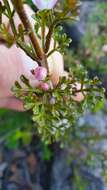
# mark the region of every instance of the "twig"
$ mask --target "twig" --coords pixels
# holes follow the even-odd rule
[[[36,36],[33,31],[32,27],[30,23],[24,8],[23,5],[22,0],[11,0],[15,9],[17,12],[25,28],[25,29],[28,33],[30,39],[32,43],[38,58],[42,60],[43,56],[43,51],[39,44],[38,40]]]

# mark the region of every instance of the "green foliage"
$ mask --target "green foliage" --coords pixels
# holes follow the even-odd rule
[[[2,40],[4,40],[7,46],[10,47],[12,46],[10,45],[13,45],[14,40],[12,35],[8,33],[8,31],[5,25],[6,24],[1,24],[0,27],[0,33],[2,33]]]
[[[77,169],[75,169],[74,172],[74,183],[73,188],[76,190],[86,190],[89,184],[88,185],[88,181],[85,181],[85,183],[83,178],[79,173]]]
[[[33,0],[25,0],[24,3],[25,3],[31,7],[35,12],[36,10],[36,8],[32,1]]]
[[[43,143],[41,144],[42,148],[42,159],[46,161],[52,160],[51,159],[53,155],[53,152],[52,151],[47,144]]]
[[[101,3],[97,3],[96,7],[94,8],[88,18],[88,20],[86,26],[86,30],[85,34],[82,39],[79,45],[79,47],[75,56],[73,52],[72,55],[70,51],[69,56],[69,60],[68,60],[70,64],[71,61],[75,63],[80,63],[84,65],[88,70],[95,71],[99,74],[99,73],[102,75],[107,73],[107,54],[103,52],[102,48],[106,43],[107,45],[107,24],[106,22],[107,18],[107,14],[105,14],[107,11],[107,3],[103,2],[99,2]]]
[[[71,134],[73,129],[72,127],[75,122],[80,115],[86,110],[88,109],[95,110],[95,106],[99,105],[100,103],[104,101],[104,89],[98,86],[102,84],[96,76],[92,81],[87,78],[87,74],[84,70],[84,68],[78,65],[69,75],[69,77],[67,80],[65,77],[61,79],[58,85],[53,89],[50,88],[46,93],[45,91],[41,89],[36,87],[37,88],[30,87],[28,81],[25,77],[23,81],[23,75],[21,78],[22,82],[26,85],[26,89],[22,88],[18,82],[16,82],[16,84],[12,89],[16,96],[24,101],[24,106],[26,110],[32,110],[33,116],[33,121],[34,121],[37,128],[38,128],[38,132],[44,142],[50,143],[56,141],[62,140],[63,143],[68,137],[68,135],[71,131]],[[83,96],[83,100],[79,102],[75,100],[77,93],[81,93],[81,96]],[[80,84],[79,88],[77,88],[76,84]],[[50,82],[47,77],[46,82]],[[54,102],[52,101],[54,98]]]
[[[107,44],[107,34],[106,36],[107,30],[107,26],[106,19],[107,21],[107,16],[105,13],[107,10],[107,4],[105,3],[100,3],[102,2],[98,3],[96,7],[89,17],[88,19],[86,32],[79,45],[79,47],[76,53],[70,51],[66,51],[68,52],[67,56],[65,56],[65,61],[68,65],[66,66],[76,67],[75,66],[75,65],[82,64],[89,70],[93,71],[93,75],[95,75],[95,73],[102,75],[102,77],[107,74],[107,54],[102,51],[102,49],[103,45]],[[107,158],[106,151],[97,148],[97,145],[101,143],[102,141],[107,139],[106,133],[105,135],[100,133],[99,129],[97,129],[97,126],[93,126],[93,127],[88,125],[80,126],[79,127],[78,124],[73,126],[73,132],[72,137],[70,135],[70,139],[72,138],[72,141],[69,140],[70,152],[70,153],[72,160],[76,160],[78,164],[78,171],[82,164],[87,167],[90,168],[91,172],[94,173],[94,169],[100,168],[101,169],[101,173],[100,173],[103,177],[103,181],[107,182],[107,167],[106,162]],[[102,110],[103,114],[107,114],[106,110],[104,110],[104,102],[99,101],[94,107],[93,111],[95,112],[101,110]],[[83,181],[79,177],[79,183],[83,185]],[[78,184],[76,188],[78,189],[81,186],[77,183]],[[78,180],[78,175],[76,175],[76,176]],[[85,184],[85,180],[84,178],[84,182]],[[71,65],[72,62],[72,66]]]
[[[104,90],[102,87],[101,83],[97,77],[93,79],[89,79],[88,75],[84,67],[79,64],[74,64],[81,62],[89,68],[95,69],[93,63],[101,62],[104,55],[99,53],[103,44],[107,38],[105,34],[106,29],[105,24],[106,19],[102,16],[106,10],[103,3],[104,12],[100,12],[101,20],[98,17],[99,15],[93,17],[99,19],[95,26],[95,19],[90,18],[90,21],[94,23],[91,27],[87,27],[89,31],[83,40],[84,48],[80,48],[79,54],[69,58],[67,53],[67,65],[70,60],[69,76],[60,78],[60,80],[57,86],[53,88],[49,75],[43,82],[47,82],[51,88],[47,91],[45,91],[38,87],[32,87],[27,79],[23,74],[20,78],[21,84],[16,80],[15,84],[12,89],[16,97],[23,100],[25,109],[30,112],[26,113],[17,113],[9,112],[5,115],[5,111],[1,111],[1,120],[0,118],[1,127],[0,132],[3,142],[6,138],[6,145],[10,148],[15,148],[20,146],[20,144],[26,145],[30,144],[32,136],[32,127],[35,133],[37,132],[45,144],[41,145],[43,149],[43,159],[48,160],[53,156],[47,144],[57,141],[61,141],[61,146],[71,143],[70,155],[73,160],[77,160],[78,164],[78,168],[82,163],[93,168],[96,164],[96,160],[103,160],[99,153],[99,157],[94,145],[101,140],[106,138],[106,135],[102,136],[99,132],[90,126],[79,126],[75,124],[78,119],[85,111],[90,110],[94,112],[99,110],[104,105]],[[56,50],[63,53],[71,41],[63,31],[61,24],[67,20],[73,21],[78,18],[78,1],[74,0],[74,1],[67,0],[58,4],[55,9],[51,10],[36,11],[33,16],[35,24],[34,28],[36,35],[33,32],[34,32],[28,22],[26,27],[26,14],[23,15],[23,7],[20,0],[18,6],[21,10],[17,10],[17,6],[14,5],[15,9],[11,10],[7,0],[3,0],[4,5],[0,4],[0,19],[4,14],[9,19],[12,31],[11,35],[8,31],[1,19],[0,32],[2,38],[9,47],[14,43],[25,51],[25,53],[40,65],[47,67],[47,58],[55,52]],[[80,190],[84,190],[87,184],[83,183],[82,179],[76,170],[74,175],[76,180],[75,189]],[[17,11],[20,17],[24,16],[25,20],[16,28],[13,15]],[[50,50],[50,46],[52,37],[54,40],[54,44],[52,50]],[[79,93],[82,97],[82,101],[77,101],[76,99]],[[26,43],[25,37],[28,36],[32,43]],[[26,1],[34,10],[35,8],[31,1]],[[32,112],[32,118],[34,122],[33,126],[29,118]],[[43,57],[41,57],[41,51],[43,51]],[[98,65],[97,63],[97,68],[101,69]],[[39,47],[38,40],[41,46]],[[48,26],[46,34],[45,31]],[[37,48],[35,49],[35,42]],[[37,35],[38,39],[35,38]],[[97,6],[98,12],[99,8]],[[22,83],[24,84],[22,88]]]
[[[14,148],[19,147],[20,143],[19,142],[20,139],[22,139],[23,143],[27,145],[30,141],[31,139],[31,135],[32,123],[29,117],[28,118],[29,114],[27,113],[21,113],[10,111],[4,110],[0,110],[0,141],[5,143],[6,146],[8,146],[8,148]]]
[[[69,46],[72,41],[71,39],[67,37],[67,34],[63,32],[63,27],[59,26],[55,28],[54,33],[54,38],[55,42],[59,42],[57,43],[61,45],[55,45],[56,47],[55,46],[56,51],[58,51],[62,53],[64,53],[64,51],[68,46],[69,48]]]

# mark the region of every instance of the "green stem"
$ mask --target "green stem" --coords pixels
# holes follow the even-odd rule
[[[49,75],[49,70],[47,58],[47,56],[44,52],[43,58],[41,64],[44,68],[45,66]]]
[[[23,43],[22,41],[18,40],[16,40],[17,45],[22,49],[23,49],[26,54],[32,59],[35,61],[39,62],[38,58],[34,56],[36,55],[30,51]]]
[[[14,12],[15,11],[12,12],[8,1],[7,0],[3,0],[6,7],[7,8],[8,16],[10,20],[9,19],[11,27],[11,28],[14,35],[17,36],[17,32],[13,18]],[[36,54],[32,53],[27,47],[26,48],[23,42],[16,38],[15,41],[16,39],[16,44],[22,49],[23,49],[26,54],[30,57],[32,58],[30,59],[36,60],[38,63],[39,61],[35,55]]]
[[[52,24],[49,29],[49,31],[46,38],[45,48],[45,52],[46,54],[49,50],[50,45],[53,32],[53,31],[56,26],[57,25],[62,22],[66,20],[76,20],[75,17],[71,16],[72,17],[67,17],[54,20]]]
[[[0,26],[2,22],[2,3],[0,1]]]
[[[11,26],[13,34],[16,35],[17,33],[17,32],[13,18],[12,19],[13,16],[11,16],[10,21]],[[13,13],[12,15],[14,14],[14,10]]]
[[[81,91],[81,93],[85,92],[89,92],[93,91],[97,92],[99,90],[96,88],[87,88],[83,89],[75,90],[74,94],[75,93],[80,93]]]
[[[14,12],[15,11],[11,11],[11,10],[8,0],[3,0],[4,4],[5,5],[7,10],[10,23],[12,30],[13,34],[16,35],[17,33],[17,32],[13,18]]]
[[[27,88],[25,89],[20,89],[21,92],[32,92],[37,93],[37,89],[31,88]],[[98,90],[96,89],[92,88],[94,89],[89,90],[91,89],[78,90],[75,90],[74,94],[85,91],[86,92],[90,92],[91,90],[96,91]],[[53,89],[48,91],[49,93],[50,91],[50,93],[54,91]],[[19,91],[19,89],[15,89],[15,91]]]
[[[42,42],[42,47],[44,51],[45,43],[45,23],[44,14],[42,17],[41,30]]]
[[[47,53],[49,50],[51,40],[53,32],[53,31],[55,24],[54,22],[50,27],[48,33],[46,37],[45,49],[45,53]]]
[[[47,57],[51,56],[55,51],[58,51],[58,47],[56,48],[51,50],[47,55]]]

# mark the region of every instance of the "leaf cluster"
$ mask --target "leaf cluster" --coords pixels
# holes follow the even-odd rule
[[[24,101],[24,106],[26,110],[31,110],[33,115],[32,118],[35,123],[36,128],[37,127],[39,135],[41,136],[42,140],[48,143],[61,140],[63,141],[67,139],[68,134],[73,131],[73,125],[76,121],[79,116],[84,113],[85,110],[90,109],[94,111],[95,106],[100,103],[98,102],[104,101],[104,89],[100,86],[100,89],[99,87],[101,84],[98,78],[93,78],[95,79],[91,80],[87,78],[87,74],[81,66],[78,66],[74,71],[70,72],[70,74],[68,78],[61,78],[59,84],[53,89],[50,88],[47,92],[45,92],[41,89],[38,87],[33,88],[29,85],[29,81],[25,77],[21,76],[21,81],[25,84],[25,88],[21,87],[21,86],[17,81],[12,89],[16,96]],[[76,97],[79,92],[84,97],[82,101],[78,102],[79,101],[76,101],[74,97]],[[80,85],[79,90],[76,85],[78,82]],[[50,82],[48,78],[46,82]]]

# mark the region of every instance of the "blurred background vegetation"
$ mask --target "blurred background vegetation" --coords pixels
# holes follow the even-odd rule
[[[25,190],[30,190],[31,186],[35,190],[45,189],[49,190],[101,190],[106,189],[107,173],[107,127],[107,104],[105,99],[105,104],[100,104],[96,106],[94,111],[98,111],[98,113],[88,113],[90,112],[85,113],[83,118],[81,118],[73,128],[68,140],[64,147],[60,147],[60,143],[58,142],[50,146],[47,145],[40,141],[36,134],[36,128],[33,123],[28,113],[21,113],[13,111],[0,109],[0,145],[6,152],[10,151],[25,150],[27,159],[30,155],[34,154],[35,160],[37,156],[38,164],[42,170],[35,170],[34,173],[39,173],[39,177],[37,177],[33,182],[31,175],[29,171],[29,167],[27,168],[30,178],[30,188],[29,186],[24,187],[20,185],[20,189],[18,189],[16,181],[9,180],[11,175],[6,173],[7,170],[11,171],[11,168],[8,163],[8,169],[7,168],[7,164],[3,171],[2,177],[4,176],[1,186],[2,190]],[[85,14],[81,13],[80,22],[75,24],[71,28],[70,23],[64,25],[65,29],[70,36],[73,40],[73,46],[71,43],[71,48],[67,49],[67,56],[65,56],[66,69],[70,66],[71,68],[78,64],[83,65],[85,69],[89,71],[90,78],[97,75],[101,80],[106,90],[107,90],[107,51],[104,51],[103,47],[107,44],[107,3],[105,2],[94,3],[88,2],[84,2],[83,5],[82,12],[85,8]],[[1,147],[1,151],[4,157],[0,161],[0,171],[3,163],[8,162],[4,155],[4,152]],[[82,29],[78,32],[79,27],[82,27],[84,21],[84,33]],[[75,39],[75,35],[71,35],[77,32],[74,30],[77,30],[78,38]],[[87,8],[88,13],[86,15],[86,3],[89,10]],[[10,158],[9,162],[13,162],[13,159]],[[65,170],[66,172],[63,174],[60,172]],[[32,162],[32,157],[30,157],[32,163],[34,162],[34,158]],[[45,175],[47,175],[44,177],[45,181],[41,178]],[[36,182],[40,185],[38,185],[34,186]],[[49,185],[48,178],[51,180]],[[23,161],[26,162],[25,156]],[[34,139],[34,138],[36,138],[36,144]],[[14,187],[11,185],[15,184]]]

